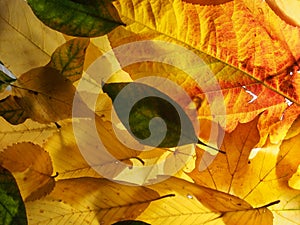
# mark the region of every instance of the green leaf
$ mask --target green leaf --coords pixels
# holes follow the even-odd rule
[[[84,64],[85,54],[87,48],[89,44],[89,39],[87,38],[76,38],[70,40],[56,49],[54,53],[52,54],[50,63],[47,65],[59,71],[63,76],[67,78],[73,82],[81,78],[82,73]]]
[[[111,225],[150,225],[150,224],[140,221],[128,220],[127,221],[123,221],[117,222]]]
[[[18,187],[14,178],[9,171],[4,168],[3,169],[0,165],[0,224],[3,225],[26,225],[27,223],[26,213],[24,204],[21,197]]]
[[[0,62],[0,92],[1,92],[12,82],[16,80],[16,77],[5,67],[1,61]]]
[[[0,116],[1,116],[7,120],[9,122],[14,125],[16,125],[24,122],[29,116],[26,112],[24,108],[18,104],[19,97],[13,96],[10,95],[4,99],[0,100]]]
[[[191,121],[181,106],[168,96],[156,89],[145,84],[132,82],[130,83],[111,83],[103,85],[103,91],[108,94],[110,98],[114,101],[114,107],[119,118],[130,134],[140,141],[143,144],[158,147],[174,147],[198,142],[198,139]],[[129,120],[127,111],[130,106],[130,103],[136,99],[140,98],[141,94],[144,96],[150,96],[141,99],[136,102],[131,109],[129,115]],[[160,118],[164,120],[166,127],[166,132],[157,121],[150,121],[154,118]],[[125,88],[126,86],[126,94],[119,94],[121,90]],[[165,138],[159,143],[158,143],[163,136]],[[116,102],[115,100],[118,95],[118,101]]]
[[[56,30],[69,35],[87,37],[91,37],[104,35],[111,31],[119,25],[124,25],[119,17],[118,13],[111,1],[107,0],[87,0],[83,1],[79,0],[74,1],[68,0],[27,0],[34,13],[40,20],[48,26]]]

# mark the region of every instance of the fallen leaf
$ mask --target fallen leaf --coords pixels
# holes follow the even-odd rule
[[[174,196],[169,198],[165,198],[151,203],[151,205],[137,218],[139,219],[152,224],[159,224],[163,223],[170,224],[221,224],[234,225],[241,215],[248,222],[247,225],[263,225],[272,224],[272,215],[266,207],[258,208],[254,208],[244,200],[229,194],[194,184],[178,178],[171,177],[163,182],[148,186],[150,188],[157,191],[162,197],[172,193]]]
[[[81,1],[82,0],[72,1],[68,0],[63,2],[55,0],[48,1],[44,1],[28,0],[28,3],[31,7],[36,16],[48,26],[63,33],[74,36],[83,36],[88,37],[105,35],[116,27],[124,24],[120,19],[116,10],[114,6],[110,0],[100,1],[99,0]]]
[[[171,98],[153,87],[140,83],[113,83],[105,84],[102,88],[104,92],[108,94],[113,101],[114,107],[121,121],[128,131],[142,144],[157,147],[175,147],[192,143],[196,144],[198,140],[195,129],[193,126],[192,121],[180,105]],[[160,118],[164,124],[162,125],[161,121],[154,122],[154,118]],[[141,95],[146,97],[139,99]],[[119,94],[123,92],[124,94]]]
[[[57,32],[46,26],[40,21],[35,16],[32,12],[26,1],[13,0],[9,1],[5,0],[0,2],[0,28],[1,32],[0,39],[0,58],[9,69],[18,77],[22,74],[33,68],[44,65],[48,62],[53,51],[59,46],[65,42],[65,40],[62,34]]]
[[[3,225],[17,224],[20,225],[27,225],[27,220],[25,208],[21,195],[16,182],[13,176],[9,171],[4,168],[0,166],[0,203],[1,201],[0,208],[0,223]]]
[[[177,1],[139,4],[135,1],[126,0],[116,2],[116,7],[122,19],[130,25],[125,28],[120,27],[108,34],[112,46],[118,60],[124,62],[130,57],[142,56],[144,52],[152,54],[165,53],[159,56],[164,56],[169,59],[164,50],[155,46],[155,40],[161,40],[181,45],[188,45],[204,62],[217,80],[224,98],[223,102],[226,107],[226,116],[220,113],[214,117],[226,117],[226,124],[221,125],[229,132],[233,131],[239,122],[244,123],[251,121],[258,115],[263,112],[265,113],[259,122],[261,136],[260,147],[264,144],[269,135],[273,143],[280,142],[289,128],[296,114],[291,118],[283,116],[291,111],[290,115],[296,111],[286,103],[287,99],[298,106],[298,83],[297,62],[300,56],[298,40],[300,36],[300,32],[298,28],[288,26],[273,14],[269,19],[270,10],[267,4],[261,1],[229,2],[223,5],[211,6],[204,6],[188,4]],[[203,100],[198,112],[200,118],[212,120],[211,107],[207,99],[214,98],[214,94],[218,93],[215,86],[210,85],[211,89],[205,90],[197,85],[185,74],[181,73],[170,75],[163,70],[157,73],[156,64],[149,68],[154,71],[156,76],[163,76],[183,86],[192,98],[197,97]],[[131,49],[126,52],[117,52],[117,47],[126,44],[150,39],[153,40],[153,46],[148,46],[138,50]],[[130,74],[134,81],[137,77],[148,76],[137,72],[150,65],[148,64],[140,69],[140,63],[129,68],[122,68]],[[187,62],[186,68],[191,71],[190,65],[197,65],[189,62],[185,55],[178,55],[176,65],[181,65]],[[285,30],[284,34],[277,28],[278,26]],[[255,6],[262,7],[262,14]],[[272,38],[273,33],[278,38]],[[197,77],[201,82],[202,76]],[[131,4],[134,7],[126,7]]]
[[[295,174],[300,163],[297,156],[297,136],[276,145],[272,145],[268,143],[267,147],[259,149],[254,155],[250,156],[250,153],[255,150],[255,146],[259,139],[256,125],[257,119],[247,124],[242,124],[238,126],[236,130],[231,133],[226,133],[224,139],[222,149],[226,151],[226,155],[219,154],[215,157],[205,159],[201,158],[202,153],[198,150],[196,169],[190,175],[197,184],[203,185],[235,195],[248,202],[254,207],[276,202],[279,203],[269,206],[274,218],[273,224],[299,224],[299,218],[293,215],[299,214],[299,191],[291,188],[288,184],[289,179]]]
[[[18,125],[12,125],[10,124],[2,118],[0,118],[0,152],[6,147],[13,144],[17,142],[27,142],[31,141],[35,144],[42,145],[46,141],[48,137],[53,135],[53,133],[57,132],[57,127],[53,124],[40,124],[31,120],[27,120],[23,123]]]
[[[56,49],[54,53],[53,53],[51,57],[51,61],[49,62],[48,66],[53,68],[59,71],[61,75],[67,78],[71,81],[73,82],[81,78],[86,52],[86,50],[89,44],[89,39],[85,38],[76,38],[68,41],[64,44]]]
[[[58,121],[67,118],[71,118],[72,110],[72,103],[75,89],[71,82],[65,78],[55,69],[48,67],[39,67],[31,70],[24,74],[17,80],[13,86],[13,93],[15,102],[25,111],[25,115],[21,114],[23,118],[25,116],[42,123],[48,123]],[[10,110],[10,108],[3,108],[2,110]],[[12,119],[16,122],[16,117]],[[10,105],[14,103],[7,103],[6,104]]]
[[[28,220],[30,224],[55,224],[67,222],[69,223],[76,224],[84,222],[88,224],[99,224],[108,225],[121,220],[134,219],[144,211],[148,207],[151,202],[160,199],[159,195],[154,191],[148,188],[144,187],[129,186],[120,184],[99,178],[95,178],[81,177],[81,178],[61,180],[57,181],[54,189],[51,194],[37,201],[26,202],[26,208],[28,211]]]
[[[9,170],[14,176],[20,189],[20,192],[24,200],[34,200],[40,198],[45,195],[51,192],[54,186],[54,177],[52,177],[53,170],[52,167],[52,163],[49,154],[39,146],[28,142],[22,142],[24,143],[15,144],[7,148],[0,153],[0,164],[5,168]]]
[[[25,112],[24,108],[19,105],[16,100],[17,99],[10,95],[4,99],[0,100],[0,115],[12,124],[14,125],[22,123],[28,118],[29,118],[28,114]]]

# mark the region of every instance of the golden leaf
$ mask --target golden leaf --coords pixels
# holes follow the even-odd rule
[[[7,148],[2,152],[0,154],[0,164],[11,172],[12,172],[15,178],[20,189],[21,194],[23,199],[30,200],[34,200],[40,198],[46,194],[50,193],[54,186],[54,178],[50,176],[52,176],[53,170],[51,160],[48,153],[39,146],[28,142],[22,142],[24,143],[15,144]]]

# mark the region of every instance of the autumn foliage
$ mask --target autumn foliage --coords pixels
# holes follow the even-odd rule
[[[300,225],[300,106],[300,34],[299,1],[262,0],[158,0],[154,1],[140,0],[75,0],[1,0],[0,5],[0,117],[0,225],[15,224],[109,224],[138,224],[272,225]],[[160,121],[152,119],[162,118],[167,130],[157,128]],[[124,98],[117,100],[123,91],[128,91]],[[133,99],[141,97],[140,102],[131,105]]]

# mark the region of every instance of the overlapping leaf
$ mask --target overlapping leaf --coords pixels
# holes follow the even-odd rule
[[[1,151],[8,146],[13,144],[17,142],[32,142],[36,144],[41,145],[51,136],[57,131],[57,127],[53,124],[40,124],[36,122],[29,120],[21,124],[14,126],[11,125],[6,121],[2,118],[0,118],[0,151]]]
[[[82,177],[83,178],[61,180],[57,182],[55,188],[51,194],[40,200],[26,203],[26,207],[28,211],[28,219],[30,224],[51,224],[66,223],[79,224],[84,222],[88,224],[99,224],[108,225],[121,220],[129,220],[134,219],[144,211],[152,201],[158,200],[160,196],[154,191],[145,187],[137,187],[124,185],[109,181],[105,179]]]
[[[52,28],[61,32],[74,36],[86,36],[90,37],[95,36],[100,36],[106,34],[112,30],[116,27],[120,25],[124,25],[120,19],[116,10],[110,0],[98,1],[100,0],[80,1],[72,1],[68,0],[60,1],[57,0],[45,1],[28,0],[28,2],[36,16],[47,25]]]
[[[57,49],[53,54],[50,63],[46,66],[33,69],[23,74],[15,83],[12,90],[12,95],[2,100],[0,104],[0,115],[13,124],[19,124],[23,122],[28,118],[31,118],[36,121],[43,123],[48,123],[53,122],[71,117],[72,104],[75,88],[72,84],[72,82],[80,78],[83,70],[85,55],[85,51],[89,43],[88,39],[79,38],[77,39],[72,39]]]
[[[16,224],[21,225],[27,225],[27,221],[25,207],[21,196],[18,187],[14,178],[10,172],[4,168],[0,166],[0,218],[0,223],[4,225]]]
[[[208,157],[203,157],[203,152],[198,154],[198,162],[195,170],[190,174],[196,183],[229,193],[236,195],[245,200],[255,207],[277,201],[278,204],[273,205],[270,210],[273,212],[274,220],[274,224],[299,224],[299,219],[293,215],[299,213],[299,191],[291,189],[288,185],[288,181],[297,170],[300,162],[296,156],[298,143],[295,141],[297,136],[283,143],[279,151],[278,146],[271,145],[267,148],[260,149],[253,149],[259,139],[258,132],[256,126],[257,119],[247,124],[239,125],[235,131],[230,134],[226,134],[223,143],[222,149],[226,151],[226,155],[217,155],[213,161]]]
[[[298,109],[290,108],[287,99],[297,105],[299,104],[298,94],[298,84],[297,61],[300,55],[298,42],[300,33],[299,29],[288,25],[274,14],[267,4],[260,1],[250,2],[239,2],[235,1],[229,2],[224,5],[210,6],[205,6],[186,4],[179,1],[138,4],[136,1],[127,0],[116,2],[117,8],[123,20],[132,24],[124,31],[120,28],[109,34],[111,43],[113,47],[126,43],[153,38],[184,44],[193,48],[209,67],[217,79],[223,92],[226,109],[226,130],[231,131],[237,126],[238,122],[248,122],[252,120],[259,114],[264,111],[264,115],[259,122],[260,130],[262,138],[259,144],[263,144],[269,134],[273,143],[278,142],[285,134],[298,113]],[[209,105],[201,89],[188,79],[186,74],[179,74],[175,77],[162,71],[158,76],[164,76],[181,84],[192,97],[196,96],[203,100],[198,114],[203,118],[210,118]],[[132,66],[132,68],[125,68],[135,80],[137,76],[147,76],[138,73],[139,66]],[[258,5],[262,10],[260,15],[254,8]],[[155,47],[148,52],[158,52]],[[284,34],[279,33],[279,29],[285,30]],[[285,114],[294,115],[286,118]],[[273,33],[278,38],[272,38]],[[119,59],[124,56],[116,55]],[[126,7],[131,4],[134,7]]]
[[[247,225],[272,224],[272,215],[269,210],[265,207],[255,209],[245,201],[232,195],[204,187],[173,177],[165,181],[151,186],[150,187],[160,193],[160,195],[165,195],[170,192],[175,195],[169,198],[165,198],[159,201],[150,203],[151,204],[139,218],[144,221],[153,224],[169,223],[182,224],[224,224],[231,225],[236,224],[237,220],[243,219]]]
[[[23,199],[32,200],[37,199],[51,192],[54,186],[54,177],[52,177],[53,169],[51,160],[48,153],[38,146],[28,142],[22,142],[24,143],[15,144],[7,148],[2,152],[0,154],[0,164],[5,168],[12,172],[17,181]]]
[[[65,42],[65,40],[62,34],[54,31],[46,26],[40,21],[35,16],[32,12],[26,1],[13,0],[11,1],[1,1],[0,6],[0,50],[1,48],[0,56],[0,60],[18,77],[22,74],[35,67],[38,67],[46,64],[49,60],[52,53],[57,47]]]

